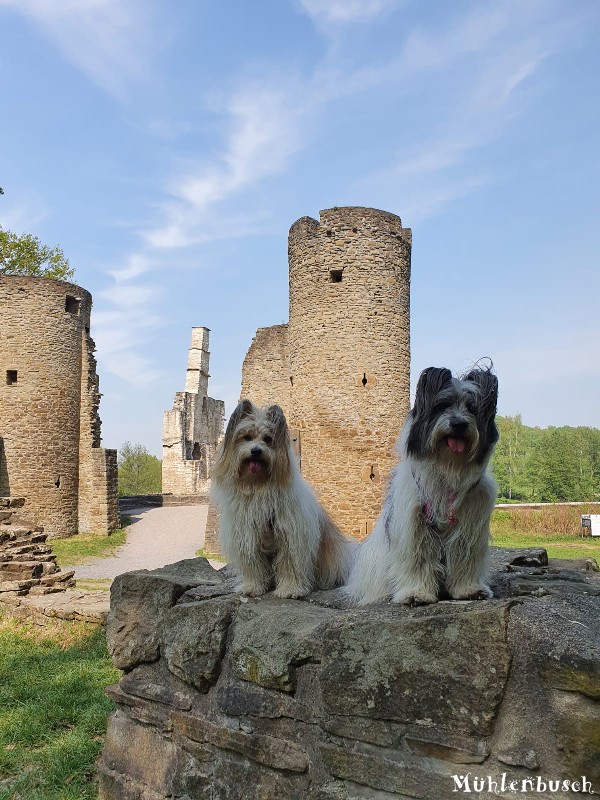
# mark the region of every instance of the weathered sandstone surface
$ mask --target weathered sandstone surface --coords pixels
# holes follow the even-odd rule
[[[600,577],[594,560],[548,562],[545,550],[493,550],[495,600],[444,603],[413,609],[381,604],[359,609],[349,607],[340,591],[318,592],[301,601],[241,597],[232,593],[233,583],[226,570],[217,573],[203,558],[185,561],[158,570],[133,572],[118,577],[113,584],[107,636],[114,663],[125,672],[121,681],[107,691],[116,702],[99,768],[103,800],[368,800],[389,800],[393,798],[516,797],[510,790],[497,794],[453,792],[464,776],[500,782],[527,778],[588,780],[600,794]],[[541,792],[536,797],[575,797],[579,794]]]

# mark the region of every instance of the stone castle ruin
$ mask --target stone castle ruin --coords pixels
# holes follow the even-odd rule
[[[199,495],[207,497],[210,485],[210,470],[214,461],[216,450],[224,432],[224,402],[208,397],[209,361],[209,329],[205,327],[193,327],[191,346],[189,350],[186,376],[185,391],[176,393],[172,410],[164,412],[163,431],[162,493],[180,496]]]
[[[90,334],[91,294],[75,284],[39,277],[0,276],[0,497],[24,497],[29,518],[42,525],[49,537],[65,537],[78,533],[106,533],[119,528],[117,497],[117,451],[101,448],[100,394],[94,354],[95,346]]]
[[[401,218],[388,212],[362,207],[344,207],[320,211],[320,221],[305,216],[294,223],[289,232],[289,323],[258,330],[244,361],[242,375],[242,395],[261,405],[276,403],[282,406],[291,429],[303,476],[312,484],[324,506],[344,531],[362,539],[370,532],[381,507],[386,481],[394,462],[393,445],[409,408],[410,354],[410,284],[411,230],[402,226]]]

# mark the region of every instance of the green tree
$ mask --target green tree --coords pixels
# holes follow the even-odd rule
[[[0,275],[40,276],[60,280],[69,279],[74,276],[74,269],[70,267],[68,261],[63,252],[58,246],[52,248],[41,243],[39,239],[30,234],[18,235],[0,227]]]
[[[157,458],[149,453],[143,444],[132,444],[127,441],[123,445],[119,452],[118,461],[118,483],[120,496],[156,493],[160,493],[162,489],[162,462]]]
[[[522,499],[526,492],[526,465],[529,443],[528,428],[523,425],[521,414],[515,416],[497,417],[496,421],[500,436],[494,452],[492,464],[493,472],[499,487],[499,495],[510,499]]]

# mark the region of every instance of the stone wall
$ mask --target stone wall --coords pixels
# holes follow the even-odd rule
[[[600,793],[600,634],[597,621],[600,610],[600,580],[594,560],[548,563],[545,550],[493,551],[495,600],[480,602],[445,602],[415,609],[380,604],[360,609],[348,608],[340,591],[316,592],[303,601],[277,600],[270,594],[255,600],[234,595],[227,571],[215,572],[203,558],[186,561],[158,570],[123,574],[113,582],[107,634],[113,661],[125,673],[119,684],[107,690],[118,706],[110,721],[99,769],[102,800],[385,800],[516,797],[511,790],[477,791],[478,782],[519,780],[586,780]],[[568,798],[580,793],[544,791],[525,796]]]
[[[410,277],[411,233],[394,214],[368,208],[352,207],[321,210],[320,221],[305,216],[292,225],[289,235],[290,325],[259,329],[244,362],[241,394],[259,404],[277,402],[283,407],[294,436],[304,477],[313,485],[322,503],[344,531],[361,538],[370,532],[380,510],[386,482],[395,461],[393,445],[409,408],[410,352]]]
[[[185,391],[176,393],[173,408],[164,413],[163,433],[162,486],[163,493],[182,495],[207,494],[210,487],[210,470],[214,461],[217,447],[222,437],[224,428],[224,402],[207,396],[209,373],[209,329],[195,326],[192,330],[192,343],[189,351]]]
[[[245,357],[242,368],[242,378],[241,399],[248,398],[257,405],[262,406],[277,404],[281,406],[287,418],[291,418],[292,408],[292,392],[289,349],[288,324],[283,324],[267,328],[259,328]]]
[[[0,276],[0,436],[4,442],[0,473],[0,496],[17,495],[25,497],[31,518],[42,524],[48,536],[68,536],[79,532],[106,533],[119,527],[116,499],[116,452],[100,449],[99,392],[93,341],[90,336],[91,294],[75,284],[36,277]]]

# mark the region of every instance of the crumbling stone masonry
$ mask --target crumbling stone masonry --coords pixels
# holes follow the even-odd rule
[[[224,402],[207,396],[209,373],[209,330],[204,327],[193,327],[191,346],[189,350],[185,391],[176,393],[172,410],[164,412],[163,434],[162,487],[163,494],[184,495],[208,495],[210,484],[210,472],[218,445],[223,435],[224,427]]]
[[[239,598],[226,571],[217,572],[203,559],[188,560],[157,570],[119,575],[112,585],[107,637],[114,664],[125,672],[119,684],[107,690],[118,706],[111,718],[99,768],[101,800],[369,800],[442,800],[463,796],[483,800],[520,796],[550,798],[580,797],[583,775],[597,796],[600,791],[600,627],[600,575],[594,560],[548,561],[545,550],[492,550],[494,601],[444,602],[415,609],[382,603],[358,609],[348,607],[340,590],[316,592],[303,600],[280,600],[269,594],[259,598]],[[576,791],[510,791],[509,781],[538,781],[579,781]]]
[[[260,405],[277,403],[283,407],[292,430],[303,476],[311,483],[327,510],[346,533],[362,538],[369,533],[379,513],[387,479],[394,463],[393,445],[409,408],[410,352],[410,279],[411,233],[394,214],[369,208],[349,207],[320,211],[320,221],[305,216],[294,223],[289,231],[289,324],[259,329],[245,358],[242,374],[242,395]]]
[[[17,496],[25,498],[29,517],[42,526],[49,537],[63,537],[78,533],[106,533],[119,528],[117,497],[117,467],[116,450],[101,449],[99,407],[100,395],[94,354],[95,346],[90,334],[91,294],[80,287],[70,283],[38,277],[0,276],[0,497]]]
[[[56,561],[56,556],[46,541],[47,537],[42,528],[28,521],[24,498],[2,497],[0,501],[0,610],[16,618],[31,620],[43,625],[53,618],[85,621],[94,624],[104,624],[109,610],[106,592],[79,590],[75,588],[74,570],[61,570]]]

